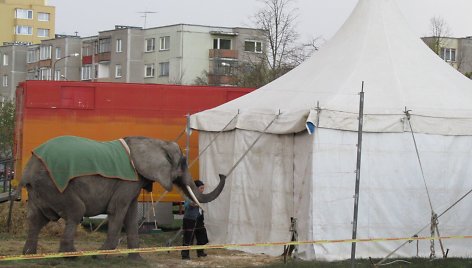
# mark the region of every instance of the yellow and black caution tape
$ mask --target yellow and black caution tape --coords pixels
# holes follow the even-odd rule
[[[460,235],[456,236],[426,237],[385,238],[352,239],[332,240],[321,240],[301,241],[279,242],[255,243],[227,244],[202,245],[188,246],[156,247],[142,248],[126,249],[104,250],[83,251],[73,252],[49,253],[40,254],[20,255],[0,256],[0,261],[12,261],[38,259],[63,258],[68,257],[90,256],[103,255],[113,255],[135,253],[149,253],[175,251],[202,249],[222,249],[244,247],[259,247],[276,246],[293,245],[316,244],[348,243],[378,242],[391,241],[404,241],[450,239],[468,239],[472,238],[472,235]]]

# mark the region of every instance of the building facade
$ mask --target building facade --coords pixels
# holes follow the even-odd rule
[[[58,80],[164,84],[181,84],[186,85],[195,84],[199,81],[209,85],[222,86],[236,85],[238,73],[245,64],[262,62],[265,51],[265,36],[263,30],[248,28],[240,28],[220,27],[185,24],[177,24],[166,26],[143,29],[139,27],[123,26],[115,26],[114,30],[100,31],[97,36],[84,37],[64,35],[58,35],[53,39],[46,39],[37,44],[25,46],[22,58],[24,62],[23,66],[24,80]],[[15,89],[17,82],[13,82],[8,85]],[[9,98],[13,98],[14,94],[10,90]]]
[[[81,41],[80,37],[76,36],[57,35],[55,39],[43,40],[41,44],[28,46],[26,61],[26,80],[80,80],[80,76],[81,60],[80,56],[81,48]]]
[[[16,87],[18,83],[25,80],[26,76],[26,58],[28,46],[24,45],[25,44],[11,43],[12,44],[4,43],[6,44],[0,47],[0,75],[1,79],[0,92],[0,102],[12,99],[15,94]]]
[[[264,36],[262,30],[247,28],[233,28],[183,24],[165,26],[143,29],[135,27],[116,26],[114,30],[102,31],[95,37],[84,38],[82,44],[82,80],[109,82],[125,82],[175,84],[194,84],[197,77],[204,77],[209,85],[234,85],[236,77],[236,73],[242,62],[251,62],[260,61],[263,50]]]
[[[470,78],[472,78],[472,36],[468,37],[461,38],[443,37],[426,37],[422,38],[425,43],[437,54],[444,60],[457,70],[465,75]]]
[[[46,5],[46,0],[0,0],[0,44],[7,42],[36,44],[41,42],[42,40],[54,38],[55,34],[55,7]]]

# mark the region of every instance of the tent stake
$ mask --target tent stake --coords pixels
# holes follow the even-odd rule
[[[357,231],[358,209],[359,196],[360,180],[361,158],[362,144],[362,137],[363,119],[364,97],[364,81],[362,81],[362,86],[360,94],[359,92],[360,97],[359,112],[358,140],[357,147],[357,154],[356,175],[356,179],[354,201],[354,208],[353,225],[352,238],[353,240],[357,239]],[[353,241],[351,249],[351,267],[353,268],[355,267],[356,243]]]

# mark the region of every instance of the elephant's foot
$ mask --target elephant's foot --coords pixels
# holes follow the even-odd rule
[[[35,254],[37,253],[37,249],[35,248],[29,248],[25,247],[24,249],[23,247],[23,253],[24,255],[31,254]]]
[[[135,261],[144,261],[144,260],[139,253],[131,253],[129,254],[128,255],[128,259]]]
[[[29,254],[36,254],[37,252],[37,241],[35,242],[27,241],[24,246],[23,249],[23,253],[24,255]]]
[[[75,247],[74,246],[73,241],[61,241],[59,249],[59,252],[75,252],[77,251]]]

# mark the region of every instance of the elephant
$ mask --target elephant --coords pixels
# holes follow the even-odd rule
[[[56,221],[63,217],[65,221],[65,229],[59,245],[59,252],[75,252],[74,237],[77,226],[83,218],[104,214],[108,214],[108,228],[106,240],[100,249],[115,249],[118,244],[122,227],[125,227],[128,248],[139,248],[137,209],[138,205],[137,199],[142,188],[152,190],[152,182],[158,182],[169,192],[175,184],[190,199],[197,203],[207,203],[217,198],[222,191],[225,183],[225,176],[220,174],[220,182],[212,192],[205,194],[199,192],[194,183],[188,168],[186,159],[183,155],[177,143],[139,136],[130,136],[122,139],[123,146],[127,149],[138,178],[135,182],[105,177],[97,174],[79,176],[71,179],[63,192],[59,191],[51,176],[51,171],[38,156],[33,153],[24,170],[20,184],[20,188],[25,187],[28,193],[27,212],[28,231],[22,254],[35,254],[37,250],[38,236],[41,229],[50,221]],[[141,258],[139,254],[133,253],[129,257]]]

